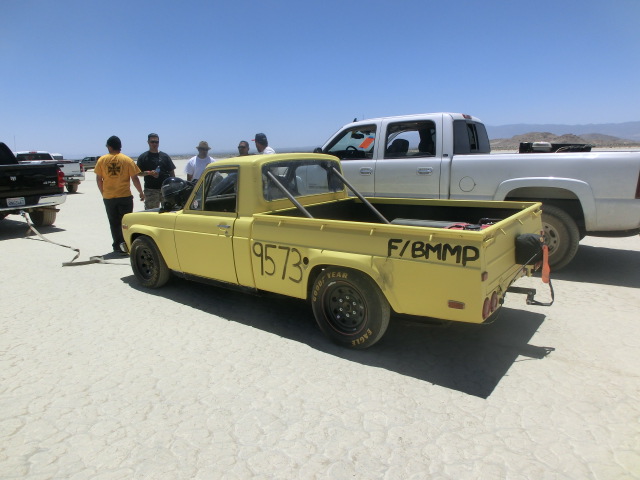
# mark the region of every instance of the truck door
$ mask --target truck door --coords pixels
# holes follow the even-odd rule
[[[431,198],[440,198],[441,158],[442,154],[438,139],[442,137],[438,130],[441,128],[441,116],[423,117],[419,120],[401,121],[389,119],[384,121],[380,133],[379,146],[375,168],[375,196]]]
[[[324,149],[325,153],[336,156],[341,159],[341,165],[344,175],[359,192],[366,196],[373,196],[375,192],[375,155],[377,126],[373,123],[349,128],[340,134]]]
[[[221,281],[237,284],[232,242],[234,231],[234,224],[237,217],[237,201],[236,190],[238,175],[237,167],[208,171],[190,203],[184,206],[183,214],[177,216],[175,227],[175,241],[180,268],[184,273]]]

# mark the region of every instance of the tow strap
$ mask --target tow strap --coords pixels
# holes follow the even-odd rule
[[[71,261],[62,263],[62,267],[69,266],[79,266],[97,263],[123,265],[127,265],[126,263],[109,261],[104,259],[103,256],[91,256],[89,260],[76,262],[76,260],[80,255],[80,249],[75,247],[70,246],[55,242],[47,238],[43,235],[35,228],[26,212],[22,211],[19,213],[25,220],[29,228],[27,235],[31,232],[35,233],[40,239],[49,243],[73,250],[76,254]]]

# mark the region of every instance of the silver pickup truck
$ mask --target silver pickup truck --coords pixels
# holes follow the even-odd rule
[[[640,152],[591,152],[491,154],[489,140],[485,127],[477,117],[457,113],[427,113],[412,115],[369,119],[347,124],[337,131],[322,147],[322,152],[340,157],[346,178],[366,196],[443,199],[536,201],[543,203],[543,222],[551,267],[557,270],[568,264],[577,252],[579,241],[586,235],[617,237],[637,235],[640,231]]]
[[[25,164],[29,163],[33,164],[52,163],[57,164],[64,174],[64,179],[66,188],[69,193],[73,193],[77,192],[79,184],[85,179],[84,169],[82,163],[77,160],[67,160],[55,159],[51,153],[44,151],[21,151],[14,154],[20,163]]]

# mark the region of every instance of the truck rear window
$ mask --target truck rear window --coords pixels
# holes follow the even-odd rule
[[[340,191],[345,188],[339,178],[332,172],[331,167],[336,166],[333,162],[319,161],[311,161],[307,162],[296,160],[269,163],[263,167],[262,175],[263,179],[263,190],[264,198],[268,201],[285,198],[286,194],[281,190],[276,181],[294,197]]]
[[[22,160],[26,160],[30,161],[35,160],[53,160],[52,156],[50,154],[46,153],[19,153],[15,156],[19,161]]]
[[[454,154],[489,153],[490,153],[490,146],[487,132],[484,124],[463,120],[454,120],[453,124],[454,134]]]

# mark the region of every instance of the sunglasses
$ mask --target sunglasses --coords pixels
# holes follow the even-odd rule
[[[157,140],[150,140],[147,142],[151,143],[155,143],[156,144],[160,142]]]
[[[239,149],[248,148],[248,146],[241,145],[237,147]]]

